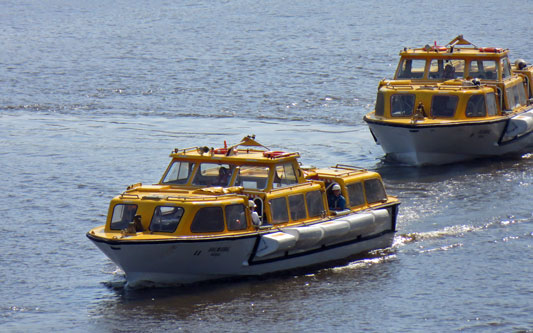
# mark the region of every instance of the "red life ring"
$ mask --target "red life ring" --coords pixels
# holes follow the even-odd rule
[[[217,154],[225,154],[229,151],[228,150],[227,148],[217,148],[219,149],[214,149],[214,153]]]
[[[286,153],[282,151],[267,151],[263,152],[263,154],[264,157],[273,158],[278,157]]]
[[[438,46],[436,45],[432,47],[433,50],[438,51],[446,51],[447,49],[447,47],[443,46]]]

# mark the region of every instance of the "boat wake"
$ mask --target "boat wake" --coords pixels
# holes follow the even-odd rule
[[[442,229],[433,231],[398,234],[395,237],[392,247],[397,248],[413,243],[420,242],[442,239],[455,238],[460,238],[465,237],[466,234],[475,233],[481,233],[485,231],[497,228],[505,228],[513,225],[522,223],[533,222],[533,218],[516,218],[510,215],[507,219],[494,221],[479,226],[471,225],[459,225],[446,227]],[[456,244],[448,245],[438,248],[444,250],[462,246],[462,242]],[[425,249],[420,252],[432,252],[438,249],[429,250]]]

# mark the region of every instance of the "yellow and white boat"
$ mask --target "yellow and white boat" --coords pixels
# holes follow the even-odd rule
[[[386,195],[380,174],[358,168],[340,165],[328,168],[301,168],[298,161],[299,154],[269,150],[250,137],[245,137],[238,145],[217,149],[202,147],[176,149],[169,155],[172,159],[159,183],[152,185],[133,184],[126,191],[111,200],[105,225],[92,229],[86,235],[103,252],[125,272],[128,284],[135,285],[151,282],[159,284],[184,284],[229,277],[257,275],[309,266],[347,258],[358,253],[391,246],[394,235],[399,202],[397,198]],[[345,210],[337,211],[329,208],[327,194],[337,184],[346,201]]]
[[[379,84],[375,109],[364,117],[376,142],[381,145],[388,158],[411,165],[443,164],[485,157],[511,155],[520,155],[533,151],[533,67],[520,59],[511,65],[508,49],[489,47],[478,47],[466,40],[460,35],[445,46],[429,46],[401,51],[399,64],[393,80],[382,80]]]

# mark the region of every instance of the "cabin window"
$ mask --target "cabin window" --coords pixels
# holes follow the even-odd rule
[[[227,164],[205,163],[201,163],[199,167],[195,177],[192,183],[193,185],[210,186],[221,186],[225,187],[228,186],[232,176],[233,168]]]
[[[425,59],[402,59],[399,65],[397,79],[413,79],[419,78],[417,79],[423,78],[425,69],[425,65],[426,63]]]
[[[113,214],[111,220],[110,228],[113,230],[121,230],[128,227],[129,223],[133,221],[137,210],[137,205],[131,204],[117,204],[113,209]]]
[[[520,106],[520,105],[524,105],[526,104],[526,100],[525,91],[522,84],[517,84],[516,86],[510,87],[506,90],[507,94],[508,108],[511,110]]]
[[[272,199],[270,202],[271,207],[272,223],[276,224],[281,223],[288,222],[289,218],[288,217],[288,212],[287,207],[286,200],[285,196],[280,198]]]
[[[190,175],[194,168],[194,163],[176,161],[172,164],[170,168],[164,177],[162,184],[186,184]]]
[[[377,95],[375,109],[375,115],[378,116],[384,116],[384,100],[385,100],[383,92],[378,92]]]
[[[382,202],[387,200],[386,193],[383,184],[380,179],[375,178],[364,181],[364,187],[367,201],[370,205],[370,203]]]
[[[182,207],[170,206],[158,206],[155,210],[150,225],[149,230],[155,232],[167,232],[171,233],[175,231],[183,215],[184,210]]]
[[[306,200],[308,209],[309,217],[316,217],[321,215],[324,210],[324,207],[322,193],[321,191],[314,191],[310,192],[306,192]]]
[[[474,60],[470,62],[469,75],[472,78],[476,78],[490,80],[497,80],[498,76],[497,69],[497,65],[496,61],[492,60]]]
[[[242,230],[247,228],[247,221],[245,213],[245,206],[241,204],[235,204],[233,205],[229,205],[225,207],[226,219],[228,230],[232,231],[235,230]]]
[[[526,105],[527,101],[526,102],[526,97],[524,85],[519,83],[520,84],[515,85],[513,89],[514,89],[515,96],[518,96],[518,103],[521,105]]]
[[[349,203],[350,207],[353,207],[363,205],[365,202],[364,198],[363,187],[361,183],[360,182],[356,182],[354,183],[349,184],[346,186],[348,193]]]
[[[224,231],[224,225],[223,212],[221,207],[204,207],[199,209],[191,224],[190,230],[194,233],[219,232]]]
[[[433,59],[430,64],[429,73],[429,78],[432,79],[441,79],[443,78],[444,70],[444,60],[442,59]]]
[[[396,117],[410,117],[413,113],[415,102],[415,94],[395,94],[391,96],[391,116]]]
[[[270,171],[269,167],[259,166],[241,166],[237,174],[235,182],[235,186],[242,186],[246,189],[264,189],[266,186]]]
[[[502,59],[502,80],[511,76],[511,67],[507,57],[506,57]]]
[[[292,163],[287,163],[280,165],[276,165],[274,178],[273,183],[273,187],[276,188],[287,186],[298,183],[294,168]]]
[[[485,96],[480,94],[476,94],[471,96],[468,101],[466,109],[465,114],[468,117],[485,117],[486,115],[485,100]]]
[[[458,101],[458,97],[453,95],[436,95],[432,97],[431,113],[433,117],[454,117]]]
[[[487,114],[490,116],[494,116],[497,115],[498,111],[498,109],[496,97],[494,93],[490,93],[486,95]]]
[[[299,194],[297,195],[293,195],[288,197],[289,201],[289,207],[291,218],[294,221],[303,219],[307,217],[304,199],[304,195],[303,194]]]

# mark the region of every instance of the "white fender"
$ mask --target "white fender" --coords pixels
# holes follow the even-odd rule
[[[261,236],[256,254],[257,257],[261,257],[278,252],[283,252],[290,249],[294,247],[297,239],[292,235],[286,233],[280,232],[269,234]]]
[[[320,228],[322,229],[324,233],[321,242],[325,244],[338,240],[344,236],[350,230],[350,226],[349,222],[341,220],[335,221],[330,221],[319,224]]]
[[[371,213],[358,213],[360,214],[355,214],[345,218],[342,220],[346,220],[350,224],[350,228],[349,235],[351,236],[364,235],[369,234],[375,231],[376,227],[375,222],[375,216]]]
[[[310,225],[310,226],[287,228],[283,229],[284,232],[294,236],[297,239],[296,244],[297,249],[307,248],[315,245],[323,238],[324,234],[324,230],[318,225]]]
[[[528,112],[518,115],[509,119],[509,122],[505,134],[505,139],[511,139],[518,136],[521,136],[530,132],[533,131],[533,111],[528,111]]]
[[[374,214],[375,220],[375,226],[377,231],[383,231],[390,228],[390,215],[387,209],[379,209],[381,210],[372,211],[373,216]]]

